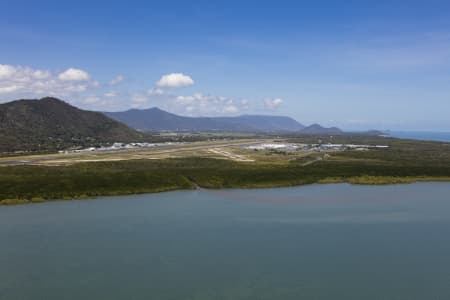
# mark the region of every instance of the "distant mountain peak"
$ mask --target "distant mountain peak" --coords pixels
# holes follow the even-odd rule
[[[313,124],[308,126],[304,129],[308,128],[312,128],[323,129],[324,127],[317,123],[315,123]]]
[[[62,100],[58,98],[50,96],[45,96],[47,97],[44,97],[36,100],[39,101],[49,101],[60,102],[67,103]]]
[[[305,134],[323,134],[338,135],[343,133],[344,132],[340,129],[336,127],[331,127],[327,128],[320,125],[320,124],[315,123],[311,125],[304,128],[300,131],[300,133]]]
[[[57,105],[65,105],[73,107],[75,107],[65,101],[55,97],[45,97],[35,100],[36,101],[40,103],[45,103]],[[23,101],[32,101],[34,100],[30,100],[26,99]]]

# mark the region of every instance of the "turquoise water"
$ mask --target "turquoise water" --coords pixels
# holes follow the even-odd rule
[[[414,131],[392,131],[394,132],[390,132],[390,136],[400,138],[411,139],[422,140],[437,141],[446,142],[450,142],[450,132],[434,132]]]
[[[250,190],[184,191],[145,195],[116,197],[82,201],[64,201],[0,208],[0,299],[47,299],[319,299],[450,299],[450,183],[418,183],[420,184],[384,186],[318,185],[290,188]]]

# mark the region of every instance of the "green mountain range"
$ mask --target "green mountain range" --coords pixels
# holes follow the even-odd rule
[[[343,133],[339,128],[326,128],[316,124],[306,127],[292,118],[283,116],[251,115],[245,115],[233,117],[193,117],[181,116],[167,112],[158,108],[153,108],[140,110],[134,109],[122,112],[96,112],[79,109],[57,98],[46,97],[41,99],[24,99],[0,104],[0,152],[61,150],[73,147],[84,147],[97,146],[115,142],[133,142],[142,141],[150,136],[143,132],[166,131],[179,131],[183,132],[198,131],[269,133],[291,133],[309,135],[338,135]]]

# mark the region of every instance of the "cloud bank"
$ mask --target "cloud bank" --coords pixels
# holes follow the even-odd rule
[[[248,109],[248,101],[244,99],[237,99],[219,96],[215,96],[207,95],[200,93],[194,93],[196,94],[185,96],[178,96],[173,100],[171,104],[176,108],[178,112],[183,113],[199,115],[235,115],[239,114]]]
[[[0,95],[7,97],[15,97],[56,96],[65,97],[73,95],[75,93],[80,93],[99,86],[98,82],[92,80],[88,72],[79,69],[71,68],[59,73],[53,73],[47,70],[39,69],[35,69],[30,67],[16,66],[0,64]]]
[[[146,89],[137,87],[130,89],[116,86],[125,80],[124,75],[119,75],[102,84],[92,79],[91,75],[85,70],[74,68],[69,68],[61,72],[38,69],[28,67],[0,64],[0,102],[23,98],[38,98],[46,96],[55,96],[82,108],[105,111],[122,110],[133,108],[145,108],[157,106],[175,113],[196,116],[226,116],[243,114],[252,110],[260,111],[264,109],[274,110],[283,102],[280,98],[266,99],[262,107],[261,102],[235,97],[227,97],[207,94],[199,92],[188,95],[174,94],[175,88],[190,86],[194,84],[194,80],[189,76],[179,73],[164,74],[154,86]]]

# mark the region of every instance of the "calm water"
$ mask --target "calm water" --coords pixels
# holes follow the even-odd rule
[[[0,207],[0,299],[58,299],[354,299],[450,299],[450,183],[421,183],[409,185],[383,186],[317,185],[294,188],[255,190],[187,191],[148,195],[117,197],[83,201],[64,201],[24,206]]]
[[[437,141],[446,142],[450,142],[450,132],[433,132],[413,131],[392,131],[394,132],[390,132],[390,136],[400,138],[402,138],[420,140]]]

